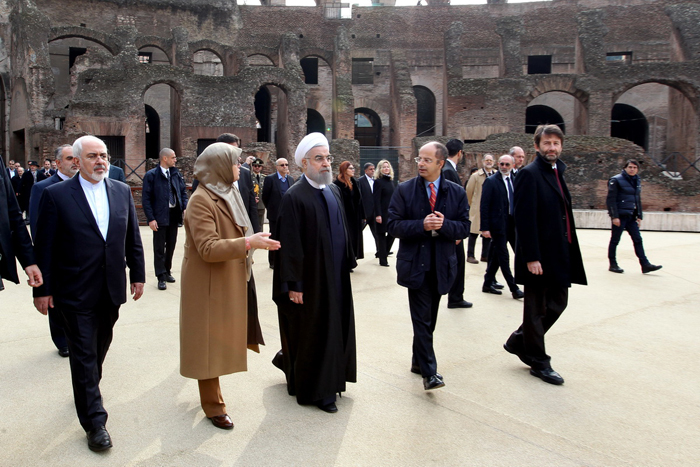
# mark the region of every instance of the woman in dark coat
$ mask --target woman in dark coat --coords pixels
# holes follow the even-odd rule
[[[394,184],[393,179],[394,175],[392,165],[386,160],[381,160],[377,165],[377,169],[375,173],[375,180],[373,192],[375,209],[378,214],[376,218],[377,239],[378,249],[377,255],[381,266],[389,267],[387,258],[394,240],[394,237],[388,234],[387,230],[388,212],[389,205],[394,191]]]
[[[355,167],[349,161],[345,161],[340,164],[339,173],[334,183],[340,188],[346,215],[350,242],[356,259],[364,258],[362,233],[363,223],[365,218],[361,195],[357,181],[354,177]]]

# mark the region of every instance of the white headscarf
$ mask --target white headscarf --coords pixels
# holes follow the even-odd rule
[[[319,147],[324,147],[329,148],[329,144],[327,138],[321,133],[315,132],[307,135],[301,140],[295,152],[295,161],[298,167],[302,167],[302,160],[305,156],[312,148]]]

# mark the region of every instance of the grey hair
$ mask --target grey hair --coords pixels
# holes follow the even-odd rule
[[[517,146],[514,146],[509,149],[509,155],[513,156],[516,150],[519,149],[524,152],[524,151],[521,147]]]
[[[63,144],[55,149],[55,160],[59,161],[62,160],[63,154],[63,149],[67,148],[68,147],[72,147],[72,145],[68,144]]]
[[[103,140],[92,135],[86,135],[77,139],[72,145],[73,149],[73,155],[77,158],[81,159],[82,148],[84,142],[89,141],[96,142],[101,144],[105,147],[105,151],[108,153],[107,147]]]

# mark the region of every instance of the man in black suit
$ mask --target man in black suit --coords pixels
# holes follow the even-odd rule
[[[72,146],[68,144],[64,144],[56,149],[56,156],[58,171],[49,178],[35,184],[32,189],[29,209],[30,227],[33,239],[37,238],[37,221],[39,214],[39,207],[42,194],[45,189],[55,184],[72,178],[78,171],[78,164],[72,153]],[[55,308],[50,308],[48,312],[48,316],[51,338],[57,349],[60,357],[69,357],[69,350],[59,311]]]
[[[11,184],[13,188],[15,195],[20,206],[23,204],[20,202],[21,196],[22,178],[24,173],[24,169],[19,165],[15,170],[15,175],[11,179]],[[20,208],[20,214],[22,211]]]
[[[502,291],[495,287],[496,279],[495,275],[500,267],[502,273],[514,299],[522,299],[524,295],[515,282],[510,269],[507,246],[508,242],[513,246],[515,242],[515,228],[513,216],[514,208],[514,189],[511,177],[513,158],[509,155],[503,155],[498,160],[499,173],[487,178],[482,188],[482,194],[480,206],[480,230],[483,237],[492,239],[487,268],[481,292],[502,295]]]
[[[514,181],[520,169],[524,167],[526,158],[524,150],[518,146],[514,146],[509,149],[509,154],[514,160],[513,164],[513,168],[511,172],[511,177]]]
[[[401,240],[397,258],[397,283],[408,288],[409,304],[414,333],[411,372],[422,375],[425,391],[445,386],[443,378],[438,372],[433,343],[433,337],[441,295],[448,293],[456,277],[456,241],[467,237],[469,230],[469,213],[465,190],[459,185],[449,181],[440,173],[449,152],[445,146],[437,142],[431,142],[421,147],[417,160],[419,176],[399,185],[393,195],[389,209],[388,232]]]
[[[568,289],[572,283],[586,285],[586,277],[575,228],[570,194],[563,176],[566,166],[559,158],[562,151],[564,135],[557,125],[541,125],[536,129],[534,139],[537,156],[533,162],[519,171],[514,187],[516,237],[515,276],[516,283],[525,285],[523,323],[509,338],[504,345],[505,350],[516,355],[531,368],[530,373],[550,384],[563,384],[564,380],[551,366],[550,359],[545,350],[544,336],[566,308],[568,299]]]
[[[107,417],[99,387],[103,363],[111,342],[113,327],[119,316],[119,308],[126,300],[126,284],[125,264],[130,269],[131,292],[135,301],[142,296],[145,279],[144,255],[134,203],[128,187],[107,178],[109,156],[104,142],[93,136],[83,136],[73,144],[73,154],[77,157],[80,174],[65,182],[55,184],[45,189],[41,198],[37,225],[36,252],[39,266],[44,272],[44,285],[34,291],[34,305],[43,315],[54,305],[60,312],[69,347],[74,399],[79,420],[87,434],[88,446],[92,451],[104,451],[112,446],[111,438],[105,427]]]
[[[380,250],[377,243],[376,218],[373,193],[375,165],[369,162],[364,164],[364,175],[358,179],[358,183],[359,187],[364,211],[366,219],[366,224],[369,228],[375,241],[376,251]]]
[[[289,165],[287,159],[283,158],[279,158],[276,162],[276,172],[267,176],[264,182],[262,198],[268,213],[269,227],[273,237],[277,238],[277,220],[282,198],[286,192],[294,183],[294,179],[289,174]],[[271,250],[269,253],[269,262],[270,268],[274,268],[274,258],[275,256]]]
[[[44,166],[42,170],[38,170],[36,180],[38,182],[45,180],[49,178],[57,172],[51,168],[52,162],[49,158],[44,160]]]
[[[453,284],[448,294],[448,301],[447,306],[452,309],[459,308],[468,308],[472,307],[472,303],[464,300],[465,268],[466,260],[464,246],[464,239],[456,240],[457,270],[457,275]],[[461,186],[463,185],[457,171],[457,167],[463,156],[463,141],[456,139],[451,139],[446,145],[448,152],[448,157],[441,172],[445,178]]]
[[[15,162],[13,160],[9,160],[8,163],[6,170],[8,173],[11,180],[16,174]]]
[[[26,229],[8,173],[0,157],[0,291],[4,290],[3,279],[19,284],[19,279],[16,266],[16,258],[20,263],[29,278],[28,282],[31,287],[39,287],[43,282],[42,273],[36,264],[31,239]]]
[[[182,222],[188,199],[184,180],[179,171],[175,166],[177,159],[175,152],[169,148],[163,148],[159,154],[159,165],[146,173],[143,180],[142,203],[147,222],[153,233],[154,266],[155,274],[158,280],[158,290],[167,290],[167,283],[174,283],[175,279],[171,272],[173,256],[177,240],[178,227]]]
[[[28,211],[30,203],[30,198],[32,187],[38,181],[38,170],[39,166],[36,161],[28,161],[29,170],[25,171],[21,179],[20,196],[18,200],[22,212],[26,212],[26,224],[29,224],[29,220]]]

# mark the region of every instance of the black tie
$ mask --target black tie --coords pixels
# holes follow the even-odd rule
[[[174,207],[176,204],[175,192],[170,175],[169,171],[167,172],[166,173],[166,177],[168,181],[169,189],[169,205]]]
[[[512,183],[509,176],[505,178],[508,192],[509,208],[509,214],[512,216],[514,213],[514,209],[513,188]]]

